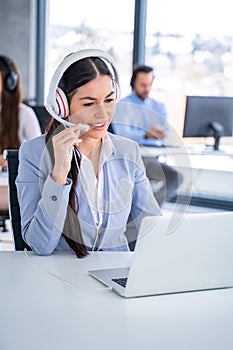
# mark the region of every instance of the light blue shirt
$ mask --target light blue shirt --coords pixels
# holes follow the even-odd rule
[[[79,203],[78,215],[85,245],[91,248],[95,242],[99,250],[129,250],[125,233],[129,214],[138,229],[142,218],[148,216],[161,215],[161,211],[153,195],[150,184],[145,174],[145,169],[139,151],[137,143],[116,135],[109,134],[112,145],[112,151],[102,164],[103,180],[102,218],[98,232],[86,194],[85,188],[79,178],[76,189]],[[20,207],[22,231],[23,238],[36,253],[46,255],[50,254],[55,250],[70,250],[62,234],[72,182],[69,178],[66,185],[61,185],[53,181],[50,175],[52,168],[52,163],[45,144],[45,135],[22,144],[19,151],[19,167],[16,182]]]
[[[153,124],[162,125],[166,130],[167,126],[167,114],[166,109],[163,103],[157,101],[149,97],[144,100],[137,96],[134,91],[131,94],[120,100],[117,104],[112,123],[112,126],[114,133],[131,139],[135,141],[140,145],[153,146],[160,145],[159,140],[151,138],[145,138],[145,134],[150,128]]]

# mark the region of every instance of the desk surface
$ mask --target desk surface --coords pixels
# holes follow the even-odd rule
[[[4,171],[5,172],[0,171],[0,186],[8,186],[8,173]]]
[[[79,260],[71,253],[56,253],[47,257],[36,256],[31,252],[0,252],[0,259],[0,349],[4,350],[75,349],[121,349],[198,350],[231,350],[233,345],[233,289],[198,292],[129,299],[122,298],[91,277],[87,273],[88,269],[121,266],[128,265],[133,253],[94,253],[85,259]]]
[[[190,152],[184,148],[167,148],[145,147],[140,146],[140,152],[143,157],[154,157],[163,156],[167,158],[167,163],[171,163],[171,165],[194,168],[199,169],[211,170],[219,172],[233,172],[233,153],[219,152]]]
[[[179,194],[189,197],[191,192],[193,197],[199,198],[199,205],[205,205],[205,198],[208,198],[208,206],[232,209],[233,193],[232,179],[233,167],[233,154],[232,147],[226,152],[207,151],[205,152],[196,152],[188,147],[186,151],[184,147],[176,148],[164,148],[140,147],[140,151],[143,158],[148,158],[161,157],[160,160],[165,162],[169,165],[175,166],[183,176],[183,181],[179,189]]]

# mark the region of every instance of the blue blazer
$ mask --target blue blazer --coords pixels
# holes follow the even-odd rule
[[[108,133],[113,145],[111,154],[103,165],[104,177],[104,209],[101,227],[97,228],[92,215],[91,210],[85,195],[85,189],[78,180],[76,189],[79,205],[78,215],[85,244],[91,249],[94,243],[100,250],[129,250],[125,233],[129,215],[139,229],[142,218],[148,216],[161,215],[160,209],[153,195],[149,181],[145,174],[145,169],[142,161],[137,143],[131,140]],[[66,185],[60,185],[53,181],[50,175],[52,168],[52,163],[46,146],[45,135],[21,144],[19,152],[19,165],[16,183],[20,207],[22,231],[23,238],[34,251],[38,254],[46,255],[50,254],[55,250],[70,250],[62,234],[72,182],[69,178]]]

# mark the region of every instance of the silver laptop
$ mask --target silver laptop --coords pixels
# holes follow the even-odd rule
[[[221,288],[233,287],[233,212],[214,212],[216,213],[194,214],[186,214],[183,220],[173,229],[169,228],[170,220],[170,216],[166,215],[159,217],[147,217],[143,219],[140,229],[139,235],[130,265],[124,268],[119,268],[100,270],[90,270],[89,274],[108,286],[120,295],[127,298],[134,297],[165,294],[170,293],[205,290]]]

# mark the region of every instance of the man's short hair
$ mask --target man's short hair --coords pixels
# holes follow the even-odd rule
[[[132,75],[130,82],[130,84],[133,90],[134,88],[134,86],[136,78],[138,74],[138,73],[142,72],[145,73],[149,73],[154,71],[153,67],[145,65],[138,65],[134,67]],[[154,73],[153,76],[154,78]]]

